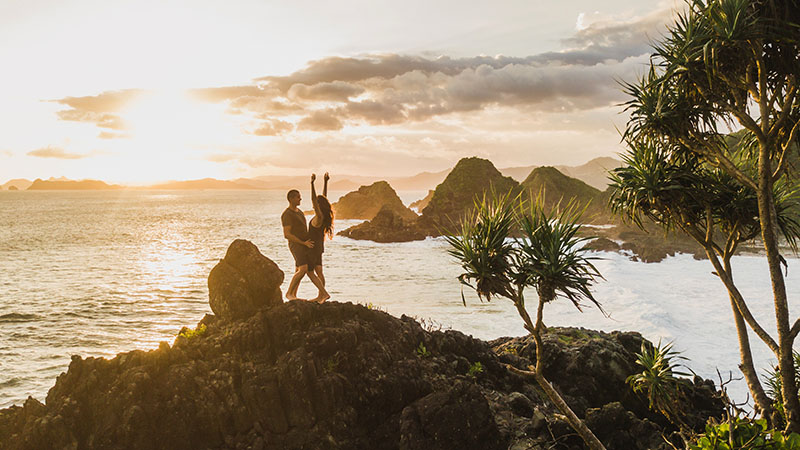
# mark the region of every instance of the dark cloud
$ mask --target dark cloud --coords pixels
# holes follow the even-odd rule
[[[337,118],[337,111],[326,110],[328,111],[316,111],[301,120],[298,124],[297,128],[298,130],[321,131],[335,131],[341,129],[343,126],[342,122]]]
[[[394,104],[389,102],[383,103],[378,101],[368,100],[362,102],[348,103],[344,111],[348,117],[352,117],[362,119],[373,125],[384,124],[393,124],[402,122],[406,120],[406,116],[404,113],[404,107],[400,104]]]
[[[252,134],[259,136],[274,136],[281,135],[292,130],[293,126],[292,124],[284,121],[278,120],[270,120],[262,123]]]
[[[324,82],[310,86],[301,83],[293,84],[287,93],[289,98],[296,99],[345,102],[351,97],[357,96],[366,91],[364,87],[341,81]]]
[[[49,146],[42,148],[38,149],[28,152],[27,155],[32,156],[43,158],[71,159],[81,159],[87,157],[88,155],[79,154],[71,153],[66,152],[64,149],[56,147]]]

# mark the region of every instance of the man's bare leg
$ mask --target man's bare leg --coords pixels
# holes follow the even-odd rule
[[[286,293],[286,300],[298,300],[297,292],[299,284],[302,279],[307,273],[307,265],[304,265],[296,267],[296,271],[290,281],[290,283]]]
[[[322,303],[331,297],[326,290],[324,285],[320,278],[316,275],[315,271],[308,271],[307,274],[310,279],[314,285],[318,288],[319,292],[317,297],[310,300],[318,303]]]

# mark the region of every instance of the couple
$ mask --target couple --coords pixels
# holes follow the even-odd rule
[[[315,214],[307,229],[305,214],[298,207],[301,202],[301,196],[299,191],[294,189],[289,191],[286,196],[290,206],[283,212],[281,218],[284,234],[295,261],[296,269],[286,293],[286,300],[296,300],[298,287],[303,277],[307,275],[318,289],[318,296],[310,301],[321,303],[330,298],[330,294],[326,291],[322,265],[322,254],[324,250],[324,239],[326,234],[332,239],[333,221],[333,214],[330,203],[327,199],[327,188],[330,177],[326,171],[324,178],[323,195],[316,195],[315,184],[316,174],[311,175],[311,196]]]

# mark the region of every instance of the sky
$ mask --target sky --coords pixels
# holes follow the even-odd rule
[[[598,156],[613,156],[622,150],[618,129],[626,124],[620,103],[626,100],[618,82],[633,79],[645,70],[652,42],[660,37],[679,4],[672,0],[572,0],[422,1],[340,0],[336,2],[240,0],[214,1],[2,0],[0,10],[0,183],[15,178],[100,179],[115,183],[140,184],[211,177],[219,179],[318,172],[396,176],[444,170],[466,155],[488,158],[498,167],[559,164],[578,165]]]

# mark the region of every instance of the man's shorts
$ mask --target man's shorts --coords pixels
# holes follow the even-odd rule
[[[289,248],[294,258],[296,267],[304,266],[309,264],[309,250],[306,246],[297,244],[290,244]]]

